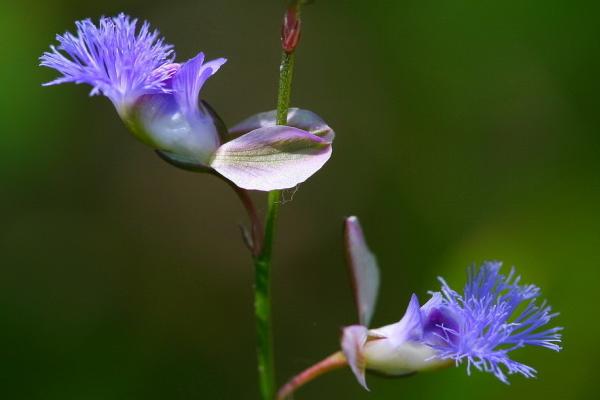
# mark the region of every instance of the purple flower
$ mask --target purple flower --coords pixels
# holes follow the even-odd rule
[[[63,76],[44,85],[54,85],[68,82],[89,84],[93,87],[91,95],[102,94],[110,98],[119,110],[132,106],[136,99],[145,94],[171,93],[169,81],[180,66],[173,63],[175,56],[172,45],[165,44],[158,31],[151,31],[148,23],[144,22],[136,33],[137,19],[132,20],[124,14],[111,18],[101,17],[98,27],[89,19],[76,22],[77,36],[68,32],[63,35],[57,35],[59,47],[51,46],[51,52],[46,52],[41,58],[41,65],[58,70]]]
[[[56,37],[60,45],[42,55],[40,65],[55,69],[63,75],[45,85],[54,85],[69,82],[90,84],[93,88],[90,95],[103,94],[111,100],[124,122],[137,138],[159,151],[160,155],[176,165],[217,173],[245,189],[272,190],[292,187],[305,180],[321,168],[330,157],[333,131],[315,114],[305,110],[290,109],[289,126],[275,126],[275,113],[263,113],[261,118],[249,118],[229,133],[222,129],[222,122],[206,102],[199,102],[199,94],[204,84],[227,60],[221,58],[206,62],[203,52],[181,64],[175,63],[173,47],[165,43],[156,30],[151,30],[146,21],[137,29],[137,20],[121,14],[111,18],[102,17],[97,26],[89,19],[77,22],[77,34],[66,33]],[[294,114],[299,124],[293,124]]]
[[[365,242],[357,219],[351,216],[346,223],[346,241],[357,303],[363,306],[359,308],[359,324],[344,328],[341,344],[343,352],[358,381],[366,388],[365,369],[397,376],[466,362],[469,374],[472,366],[482,371],[490,372],[503,382],[508,383],[507,375],[520,374],[526,377],[534,377],[537,370],[510,358],[510,351],[526,346],[537,346],[559,351],[561,338],[560,327],[546,327],[556,315],[545,302],[539,303],[540,289],[533,285],[522,285],[513,268],[507,276],[500,274],[501,262],[485,262],[478,270],[474,267],[469,269],[467,282],[461,295],[455,291],[441,278],[441,292],[430,292],[432,297],[421,307],[416,295],[412,296],[404,316],[399,322],[376,329],[367,329],[368,321],[362,316],[372,314],[376,296],[372,290],[378,286],[378,268]]]

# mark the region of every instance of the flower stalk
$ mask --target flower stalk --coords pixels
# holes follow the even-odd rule
[[[255,306],[258,352],[258,365],[262,400],[273,400],[275,396],[275,379],[271,327],[270,278],[273,243],[281,190],[295,187],[318,171],[331,157],[334,131],[313,111],[289,108],[295,55],[301,34],[300,6],[307,1],[292,0],[284,15],[281,32],[282,56],[279,77],[277,109],[253,115],[228,130],[216,111],[200,97],[203,86],[226,62],[225,58],[206,60],[203,52],[184,62],[176,62],[174,49],[147,21],[138,25],[138,20],[123,13],[113,17],[101,17],[96,24],[90,19],[76,21],[76,34],[68,32],[57,36],[58,46],[53,46],[40,57],[40,65],[56,70],[62,75],[45,86],[66,83],[84,83],[92,86],[91,95],[102,94],[112,101],[118,114],[134,136],[155,151],[161,159],[180,169],[217,176],[232,187],[248,214],[251,224],[251,230],[242,229],[244,239],[251,253],[255,267]],[[264,225],[249,194],[249,189],[268,192],[268,206]]]
[[[291,379],[278,391],[276,399],[279,400],[284,400],[299,388],[309,382],[326,373],[343,367],[348,364],[343,352],[339,351],[308,368]]]
[[[268,193],[268,207],[265,220],[265,225],[261,252],[254,257],[255,273],[255,313],[257,336],[257,350],[259,381],[261,396],[262,400],[270,400],[274,398],[276,389],[272,332],[271,299],[271,286],[270,282],[272,261],[272,252],[280,201],[280,190],[273,190]],[[279,74],[276,121],[276,125],[287,125],[288,111],[290,106],[291,90],[295,58],[294,51],[298,43],[300,22],[300,7],[299,2],[292,2],[284,16],[282,35],[282,55]],[[293,20],[296,27],[294,31],[295,39],[292,47],[285,33],[290,20]]]

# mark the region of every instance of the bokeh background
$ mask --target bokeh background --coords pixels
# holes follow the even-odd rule
[[[397,380],[369,377],[372,393],[363,392],[347,369],[325,376],[299,392],[296,399],[587,399],[597,392],[600,223],[599,3],[590,1],[318,0],[304,11],[304,32],[298,57],[292,104],[318,112],[336,129],[335,152],[328,165],[295,193],[286,193],[277,240],[273,286],[277,365],[279,382],[337,349],[339,327],[356,322],[341,249],[342,216],[358,214],[382,268],[383,281],[375,326],[400,319],[412,291],[424,298],[441,274],[460,287],[468,264],[493,259],[517,266],[525,281],[538,283],[561,315],[556,322],[566,327],[562,354],[538,349],[520,351],[517,357],[539,369],[537,380],[514,377],[510,387],[481,372],[467,376],[464,367]],[[180,171],[164,163],[126,131],[107,98],[87,96],[89,87],[71,85],[43,88],[39,85],[54,78],[56,72],[37,67],[37,59],[54,41],[54,34],[74,29],[74,20],[124,12],[149,20],[175,45],[181,61],[203,50],[211,58],[226,56],[230,62],[206,85],[203,95],[230,124],[254,112],[274,108],[279,57],[279,24],[285,1],[195,0],[98,2],[21,0],[0,5],[1,62],[0,135],[0,398],[13,400],[178,399],[257,399],[252,308],[252,267],[236,225],[246,219],[230,188],[211,177]],[[264,195],[255,196],[264,212]]]

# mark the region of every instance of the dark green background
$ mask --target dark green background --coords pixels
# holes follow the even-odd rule
[[[341,251],[341,222],[344,215],[359,214],[371,245],[380,260],[383,280],[375,325],[393,322],[400,317],[413,290],[423,299],[441,274],[460,287],[467,264],[493,258],[517,266],[525,281],[538,283],[561,316],[556,321],[565,327],[563,353],[531,348],[514,355],[540,371],[536,380],[513,377],[510,387],[481,372],[467,376],[464,367],[397,380],[369,377],[372,393],[363,392],[347,369],[327,376],[299,391],[296,399],[587,399],[597,392],[599,319],[600,215],[599,3],[590,1],[318,0],[304,11],[304,32],[298,56],[292,105],[308,108],[323,116],[337,132],[334,154],[328,165],[308,182],[282,208],[276,248],[273,289],[277,363],[279,382],[338,348],[339,327],[356,322]],[[14,400],[257,399],[252,310],[252,267],[235,225],[246,220],[230,189],[213,178],[180,171],[165,164],[126,131],[107,98],[88,98],[89,87],[71,85],[43,88],[39,85],[57,76],[53,71],[37,67],[37,59],[54,41],[54,34],[74,29],[74,20],[124,12],[149,20],[176,46],[179,61],[204,50],[209,58],[228,57],[229,63],[206,85],[203,95],[231,125],[249,114],[274,108],[279,55],[279,27],[284,1],[21,1],[0,5],[0,208],[0,398]],[[263,211],[265,196],[257,195]]]

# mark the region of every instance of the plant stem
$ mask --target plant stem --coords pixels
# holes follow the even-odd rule
[[[257,337],[258,368],[261,397],[264,400],[272,400],[275,395],[275,376],[272,333],[270,289],[270,281],[273,243],[280,200],[280,191],[276,190],[268,193],[268,207],[266,215],[264,232],[261,252],[254,258],[255,270],[255,310]],[[287,116],[290,100],[294,61],[294,54],[283,52],[280,69],[277,109],[277,125],[283,125],[287,124]]]
[[[277,395],[277,400],[283,400],[289,396],[300,387],[321,375],[344,366],[347,365],[347,361],[342,352],[337,352],[305,370],[294,377],[280,389]]]
[[[271,291],[270,284],[272,249],[279,202],[279,191],[271,191],[268,196],[268,209],[266,217],[265,230],[263,240],[263,247],[261,252],[255,259],[255,312],[257,336],[258,369],[261,398],[264,400],[273,400],[275,389],[275,379],[271,317],[271,302],[270,295]]]
[[[288,53],[284,51],[282,55],[280,67],[279,86],[278,92],[277,111],[276,123],[279,125],[285,125],[287,122],[287,117],[291,95],[291,86],[293,75],[295,60],[295,53]]]

